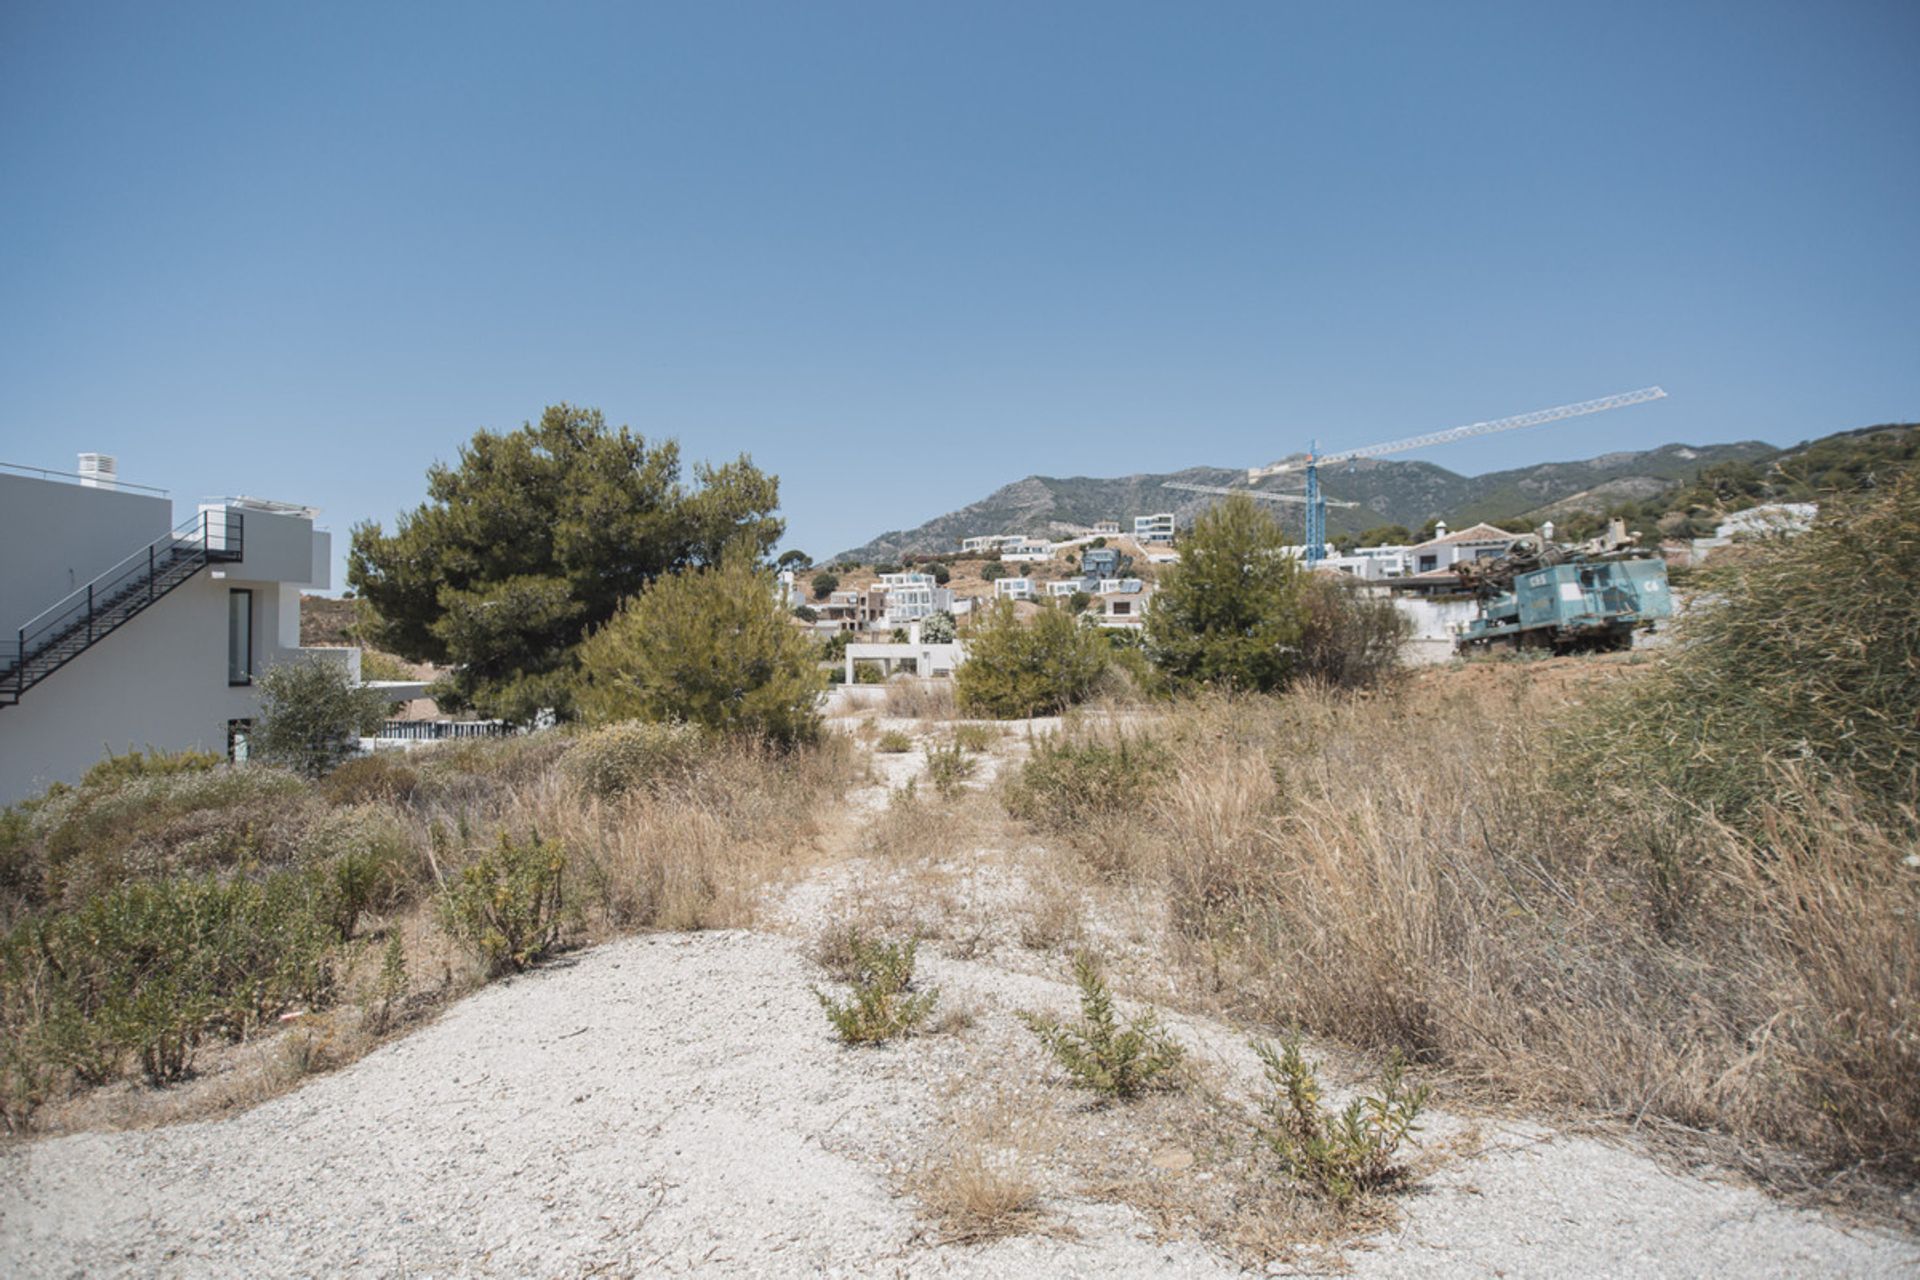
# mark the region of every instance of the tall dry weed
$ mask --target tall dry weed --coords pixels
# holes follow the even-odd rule
[[[1757,834],[1713,822],[1670,799],[1624,810],[1568,785],[1554,758],[1556,697],[1522,675],[1495,692],[1365,700],[1312,691],[1277,702],[1203,702],[1174,708],[1161,729],[1183,762],[1150,816],[1167,853],[1162,881],[1181,953],[1238,1012],[1278,1027],[1302,1027],[1382,1052],[1401,1049],[1512,1100],[1718,1132],[1754,1149],[1782,1143],[1831,1168],[1864,1163],[1911,1178],[1920,1123],[1920,859],[1911,840],[1877,824],[1849,794],[1782,772]]]

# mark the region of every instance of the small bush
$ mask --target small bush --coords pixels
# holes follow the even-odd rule
[[[791,744],[814,738],[818,728],[817,697],[827,684],[810,639],[792,625],[774,598],[772,575],[756,569],[746,556],[732,555],[719,567],[665,574],[627,604],[581,645],[578,703],[589,718],[600,722],[629,719],[685,721],[713,731]]]
[[[1171,1074],[1184,1058],[1184,1050],[1159,1027],[1156,1013],[1148,1008],[1121,1029],[1110,993],[1094,960],[1084,953],[1073,962],[1083,1019],[1072,1027],[1050,1018],[1023,1012],[1021,1019],[1078,1086],[1095,1092],[1103,1100],[1128,1100],[1150,1089],[1171,1087]]]
[[[874,749],[878,752],[890,754],[901,754],[911,751],[913,747],[913,739],[901,730],[888,730],[880,735]]]
[[[383,1034],[394,1025],[396,1013],[408,990],[408,977],[404,945],[398,931],[390,935],[383,951],[381,968],[374,992],[373,1006],[369,1016],[369,1023],[376,1034]]]
[[[149,749],[145,754],[136,750],[120,755],[109,754],[86,771],[80,784],[81,789],[110,788],[135,778],[146,777],[161,777],[212,770],[225,762],[221,757],[210,752],[187,750],[171,753]]]
[[[938,998],[938,989],[916,993],[912,983],[918,942],[890,943],[855,937],[850,942],[853,975],[851,999],[840,1003],[821,991],[814,992],[843,1043],[866,1046],[909,1035],[928,1018]]]
[[[926,773],[940,796],[947,797],[956,794],[977,769],[977,761],[969,757],[957,742],[944,745],[929,745],[926,752]]]
[[[420,776],[405,760],[400,752],[388,750],[346,760],[325,777],[319,785],[321,795],[336,805],[355,805],[376,802],[405,803],[419,786]]]
[[[988,726],[979,724],[961,724],[954,727],[952,737],[954,745],[965,751],[976,753],[983,753],[989,751],[998,735],[994,729]]]
[[[1430,1087],[1407,1085],[1404,1060],[1396,1053],[1384,1068],[1378,1093],[1356,1098],[1337,1115],[1324,1109],[1317,1075],[1302,1055],[1299,1039],[1293,1037],[1279,1050],[1264,1042],[1252,1046],[1262,1062],[1271,1093],[1264,1103],[1265,1121],[1260,1136],[1281,1157],[1291,1175],[1316,1194],[1346,1208],[1365,1195],[1401,1182],[1407,1169],[1395,1159],[1399,1146],[1418,1130],[1418,1119],[1430,1095]]]
[[[969,714],[1004,719],[1053,714],[1085,699],[1092,693],[1109,665],[1109,649],[1094,629],[1081,628],[1067,612],[1045,609],[1023,626],[1009,601],[1000,601],[970,633],[968,659],[955,672],[956,693],[961,708]]]
[[[1167,751],[1153,738],[1122,733],[1110,742],[1072,739],[1062,734],[1048,735],[1037,742],[1020,772],[1007,786],[1004,800],[1011,814],[1048,829],[1065,830],[1095,818],[1117,814],[1142,804],[1152,793],[1158,772],[1166,766]]]
[[[541,959],[560,941],[563,929],[562,871],[565,865],[564,850],[556,843],[542,840],[536,833],[524,842],[514,842],[503,830],[497,847],[463,870],[456,884],[449,889],[441,907],[448,932],[473,949],[494,973],[523,970]]]
[[[562,771],[587,793],[607,799],[638,790],[653,791],[688,778],[711,748],[706,735],[693,725],[671,721],[634,721],[618,722],[584,734],[562,762]]]
[[[377,691],[356,684],[343,665],[314,658],[283,662],[268,669],[258,680],[262,708],[250,742],[254,758],[313,777],[320,776],[358,751],[358,738],[377,730],[389,711],[389,701]]]
[[[1411,632],[1411,623],[1388,599],[1364,594],[1358,584],[1341,575],[1317,573],[1307,575],[1301,586],[1302,623],[1296,676],[1339,688],[1357,688],[1377,685],[1399,671],[1401,648]]]
[[[0,1027],[39,1064],[68,1072],[85,1084],[112,1079],[130,1054],[151,1083],[167,1083],[184,1077],[200,1039],[215,1031],[237,1039],[292,1004],[323,1005],[332,997],[331,932],[316,910],[307,876],[282,871],[258,880],[209,877],[130,882],[91,898],[77,909],[26,920],[0,941]]]

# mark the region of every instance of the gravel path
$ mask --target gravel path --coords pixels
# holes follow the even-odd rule
[[[938,1086],[964,1068],[969,1041],[1014,1006],[1067,1005],[1063,985],[978,964],[933,960],[927,973],[954,997],[985,1005],[981,1027],[876,1052],[846,1052],[830,1041],[808,987],[814,972],[788,938],[734,932],[630,938],[474,995],[433,1024],[343,1070],[236,1117],[149,1131],[62,1137],[14,1147],[0,1156],[0,1270],[9,1275],[576,1275],[599,1274],[1217,1276],[1237,1270],[1196,1243],[1157,1244],[1141,1219],[1121,1205],[1051,1205],[1064,1229],[983,1246],[937,1245],[888,1164],[936,1125]],[[1913,1242],[1839,1227],[1741,1188],[1673,1176],[1628,1150],[1516,1129],[1495,1136],[1484,1153],[1444,1169],[1408,1205],[1404,1227],[1349,1256],[1358,1274],[1871,1275],[1920,1267]],[[1230,1055],[1239,1038],[1226,1028],[1175,1020],[1208,1054]]]

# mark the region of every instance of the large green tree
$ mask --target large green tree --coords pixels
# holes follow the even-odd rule
[[[611,619],[619,605],[662,574],[718,562],[726,548],[737,547],[756,560],[770,552],[784,529],[777,517],[778,483],[744,458],[716,467],[697,463],[692,487],[682,483],[679,446],[672,440],[651,444],[626,428],[610,429],[600,411],[561,404],[548,408],[539,421],[508,432],[479,431],[461,450],[457,465],[436,464],[428,472],[428,500],[403,518],[390,536],[375,522],[354,528],[347,579],[374,611],[368,641],[412,660],[449,665],[453,670],[434,690],[445,706],[526,721],[543,707],[569,715],[577,646],[587,632]]]
[[[1285,685],[1298,666],[1304,621],[1301,568],[1284,550],[1288,540],[1270,512],[1238,493],[1199,516],[1190,535],[1180,543],[1180,562],[1164,573],[1146,616],[1145,639],[1149,659],[1175,683],[1268,691]]]

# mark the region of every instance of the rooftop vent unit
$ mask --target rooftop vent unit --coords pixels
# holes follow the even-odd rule
[[[117,461],[114,456],[95,452],[83,452],[78,454],[78,473],[82,485],[86,487],[110,489],[117,489]]]

